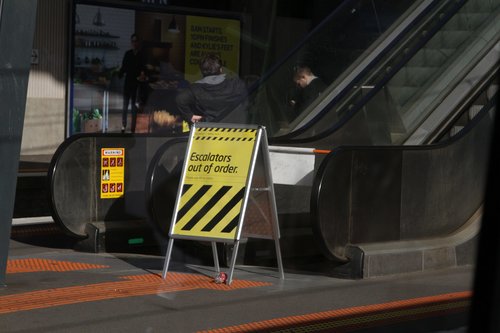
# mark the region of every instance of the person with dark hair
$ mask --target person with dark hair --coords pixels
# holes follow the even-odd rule
[[[127,126],[127,117],[129,105],[130,103],[132,116],[131,125],[131,133],[135,132],[137,116],[137,107],[136,103],[139,85],[140,81],[144,81],[146,79],[145,70],[145,62],[144,57],[140,49],[140,42],[138,37],[135,33],[131,35],[131,49],[127,51],[124,55],[118,75],[121,79],[125,74],[125,80],[123,90],[122,128],[120,132],[124,133]]]
[[[290,101],[290,105],[299,112],[303,110],[315,100],[327,87],[325,83],[318,77],[313,73],[310,67],[306,66],[297,66],[294,70],[293,80],[296,84],[297,90],[294,96]]]
[[[176,97],[176,101],[178,109],[182,118],[190,124],[202,121],[210,122],[220,120],[220,118],[227,115],[238,107],[245,107],[248,93],[245,85],[243,81],[236,77],[230,77],[225,74],[223,70],[222,60],[216,55],[212,54],[208,54],[200,61],[199,66],[203,78],[191,84],[188,88],[179,90]]]

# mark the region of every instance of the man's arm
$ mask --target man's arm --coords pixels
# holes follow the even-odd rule
[[[202,116],[196,115],[194,114],[195,102],[195,98],[191,89],[187,88],[185,89],[181,89],[177,92],[176,99],[176,104],[182,118],[186,121],[190,123],[199,122],[202,118]]]

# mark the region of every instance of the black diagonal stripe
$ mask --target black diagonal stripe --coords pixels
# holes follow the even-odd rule
[[[178,211],[176,223],[181,220],[184,215],[190,210],[205,193],[210,189],[211,185],[203,185],[193,196],[182,208],[182,209]]]
[[[229,233],[231,232],[237,227],[240,216],[240,214],[238,214],[221,232],[224,233]]]
[[[203,227],[202,231],[207,232],[211,231],[222,219],[228,212],[242,200],[244,194],[245,188],[244,186],[234,197],[230,200],[212,220]]]
[[[181,196],[185,194],[192,186],[192,184],[184,184],[183,189],[182,187],[182,192]]]
[[[230,190],[231,186],[224,186],[219,189],[211,199],[196,213],[182,229],[183,230],[191,230],[211,208],[213,208],[222,197]]]

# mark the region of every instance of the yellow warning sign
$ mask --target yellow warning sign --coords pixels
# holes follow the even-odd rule
[[[181,192],[176,207],[175,223],[170,234],[218,239],[235,239],[246,189],[246,185],[253,156],[258,130],[245,128],[225,128],[199,127],[194,126],[189,149],[185,161]]]
[[[124,180],[125,158],[125,148],[102,148],[101,150],[100,193],[100,199],[118,198],[124,196]]]

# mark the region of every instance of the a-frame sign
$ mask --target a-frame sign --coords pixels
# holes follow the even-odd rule
[[[216,272],[220,272],[215,242],[234,243],[228,275],[226,283],[230,285],[233,276],[240,239],[249,237],[270,239],[275,241],[277,260],[280,278],[284,280],[284,276],[279,241],[280,237],[276,204],[270,165],[266,131],[262,126],[210,123],[197,123],[192,127],[188,146],[185,157],[182,174],[169,233],[169,239],[162,276],[166,280],[174,239],[182,239],[211,241]]]

